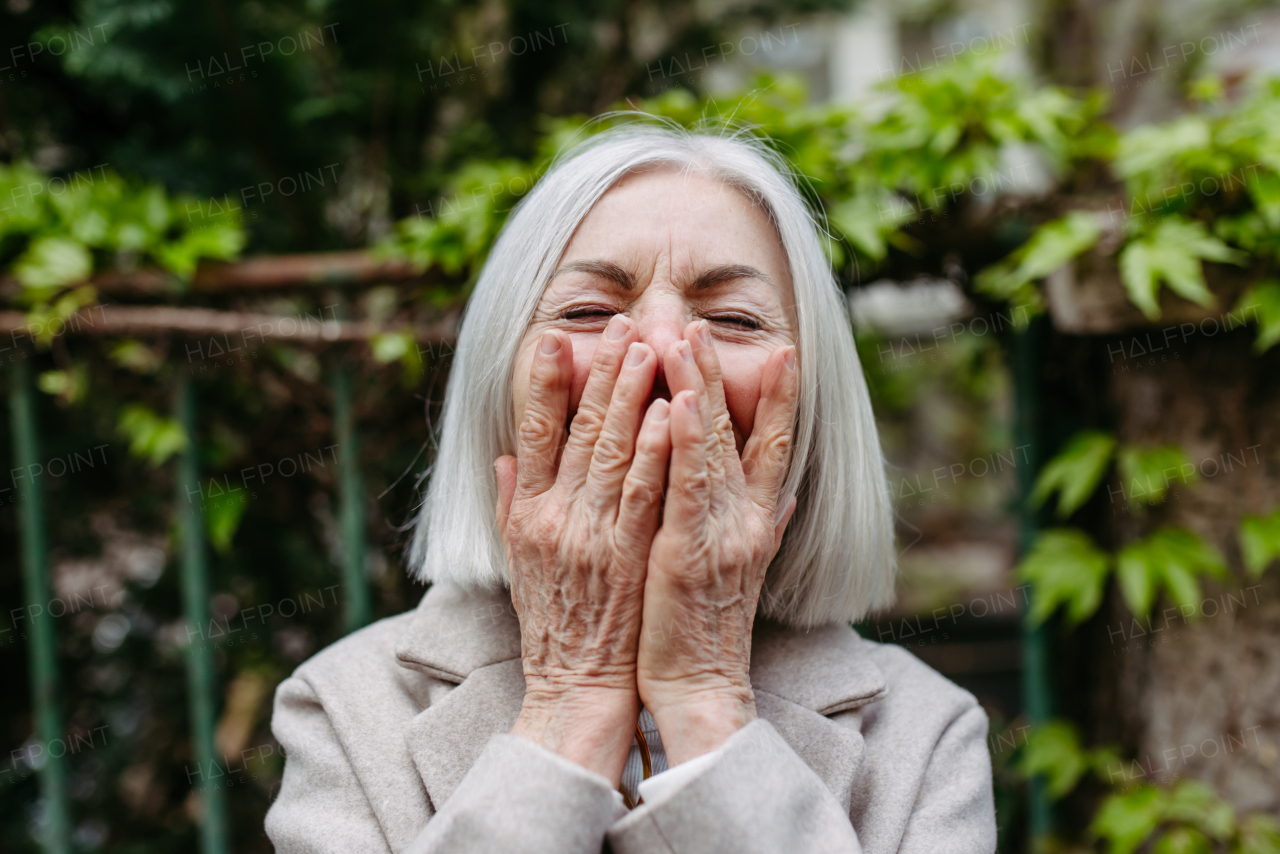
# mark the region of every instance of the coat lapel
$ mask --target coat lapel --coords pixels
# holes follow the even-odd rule
[[[758,714],[770,722],[788,744],[825,783],[842,805],[850,804],[853,785],[861,769],[865,744],[861,732],[861,707],[881,699],[887,691],[884,675],[868,656],[866,644],[849,626],[831,625],[805,632],[759,621],[753,634],[751,673]],[[845,712],[840,722],[827,716]]]
[[[456,685],[410,721],[405,739],[435,810],[452,794],[494,734],[509,732],[518,716],[524,693],[518,622],[507,591],[469,590],[434,584],[423,599],[396,647],[401,664]],[[848,805],[853,783],[859,773],[864,752],[859,713],[833,720],[826,716],[855,711],[885,695],[885,677],[867,655],[867,643],[846,626],[835,625],[804,632],[760,621],[754,633],[751,674],[758,710],[843,803]]]
[[[525,689],[520,653],[519,625],[507,591],[473,590],[438,584],[428,590],[398,643],[396,653],[400,663],[456,686],[411,719],[405,735],[407,746],[428,793],[434,810],[447,800],[480,755],[492,735],[510,731],[519,713]]]

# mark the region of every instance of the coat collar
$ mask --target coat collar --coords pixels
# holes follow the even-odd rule
[[[481,753],[491,734],[510,731],[518,715],[524,694],[518,620],[507,589],[469,589],[437,583],[428,590],[397,642],[396,655],[401,664],[458,685],[411,720],[406,736],[411,753],[436,810],[449,797]],[[751,675],[758,710],[846,805],[864,753],[859,731],[825,716],[853,710],[880,699],[887,691],[884,673],[869,659],[867,642],[845,625],[829,625],[806,632],[759,620],[754,632]]]

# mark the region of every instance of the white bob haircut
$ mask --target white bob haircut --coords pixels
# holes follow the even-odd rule
[[[408,551],[410,571],[418,580],[490,587],[508,583],[507,561],[496,519],[497,486],[493,463],[499,456],[516,453],[517,430],[513,410],[513,367],[520,341],[572,235],[599,199],[625,175],[664,167],[707,175],[739,190],[768,212],[788,258],[798,322],[799,405],[792,459],[781,495],[797,495],[797,508],[767,574],[758,608],[760,615],[797,628],[858,619],[893,603],[895,564],[893,516],[876,425],[851,330],[847,303],[833,276],[816,223],[784,158],[746,129],[691,131],[652,119],[611,128],[564,152],[513,212],[494,245],[467,306],[458,339],[440,425],[437,454]]]

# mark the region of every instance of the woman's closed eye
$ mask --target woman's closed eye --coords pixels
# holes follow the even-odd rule
[[[721,324],[745,330],[757,330],[761,328],[761,323],[756,319],[747,315],[737,314],[707,314],[702,316],[704,319],[717,324]]]
[[[574,306],[561,311],[560,318],[568,320],[602,321],[606,322],[619,312],[612,307],[595,305],[588,306]]]

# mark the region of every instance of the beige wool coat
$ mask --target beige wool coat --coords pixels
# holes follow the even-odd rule
[[[753,637],[751,673],[759,719],[735,733],[709,767],[662,798],[629,811],[619,805],[607,780],[510,732],[524,696],[518,622],[507,592],[474,592],[436,584],[415,610],[374,624],[332,645],[301,665],[277,690],[272,728],[287,757],[282,786],[266,818],[266,832],[281,854],[375,852],[512,854],[706,854],[710,852],[823,854],[991,854],[996,836],[986,715],[973,698],[899,647],[869,642],[841,624],[803,632],[760,621]]]

